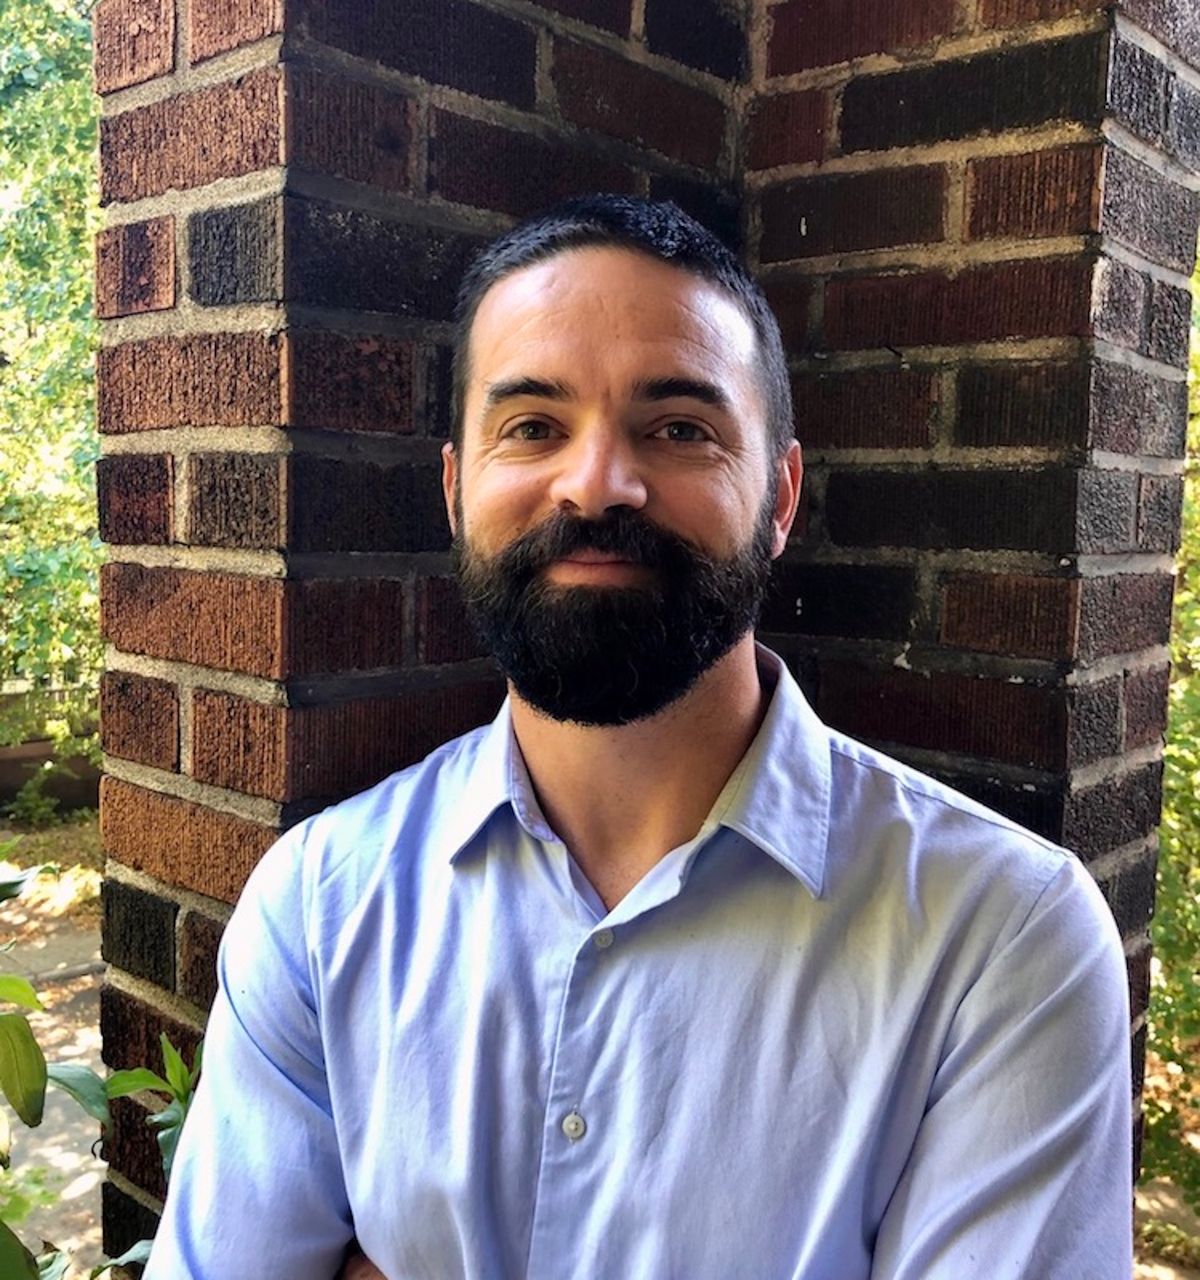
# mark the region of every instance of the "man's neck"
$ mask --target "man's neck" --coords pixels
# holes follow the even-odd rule
[[[768,701],[759,681],[752,635],[747,635],[684,696],[656,716],[621,727],[588,727],[553,720],[533,710],[514,693],[512,701],[514,730],[543,812],[609,910],[668,852],[694,836],[759,729]]]

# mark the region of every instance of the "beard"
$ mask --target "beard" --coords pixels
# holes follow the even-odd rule
[[[552,719],[590,726],[619,726],[653,716],[688,692],[703,675],[755,626],[770,577],[774,495],[769,493],[749,543],[726,559],[714,558],[629,508],[619,508],[601,520],[578,519],[558,512],[492,557],[484,556],[463,539],[461,513],[454,545],[455,562],[468,611],[482,639],[521,698]],[[615,555],[649,569],[647,584],[629,587],[560,586],[546,580],[545,570],[558,559],[584,549]]]

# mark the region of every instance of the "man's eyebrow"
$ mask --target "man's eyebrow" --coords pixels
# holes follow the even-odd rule
[[[729,405],[728,397],[718,385],[704,380],[681,377],[666,377],[639,381],[634,388],[633,393],[635,399],[655,401],[679,398],[689,398],[718,408],[727,409]]]
[[[574,394],[573,389],[566,383],[559,380],[549,381],[528,376],[494,382],[487,385],[485,399],[485,409],[489,409],[507,400],[522,397],[530,397],[557,400],[571,399]]]

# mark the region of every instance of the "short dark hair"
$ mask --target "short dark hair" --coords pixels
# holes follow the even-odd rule
[[[765,400],[768,434],[776,456],[781,456],[795,437],[786,357],[778,324],[759,285],[727,246],[674,203],[615,194],[596,194],[569,200],[514,227],[487,246],[473,261],[460,287],[455,315],[452,400],[453,440],[459,446],[462,440],[470,330],[482,298],[493,285],[516,271],[572,249],[588,247],[620,247],[639,252],[720,286],[739,303],[756,332],[760,384]]]

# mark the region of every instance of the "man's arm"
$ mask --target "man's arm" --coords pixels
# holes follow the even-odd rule
[[[1131,1264],[1131,1139],[1128,999],[1122,951],[1112,919],[1095,885],[1080,866],[1071,863],[1055,875],[1015,937],[996,954],[958,1009],[911,1157],[884,1216],[876,1241],[872,1280],[958,1280],[973,1276],[1027,1280],[1128,1280]]]
[[[253,874],[222,940],[219,967],[220,989],[206,1032],[202,1078],[178,1148],[163,1219],[145,1275],[146,1280],[206,1280],[247,1275],[263,1280],[333,1280],[353,1232],[333,1125],[306,946],[300,860],[301,831],[298,827],[276,844]]]

